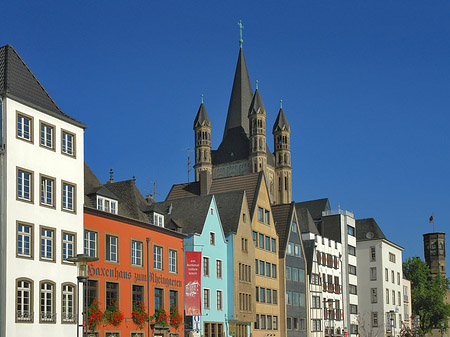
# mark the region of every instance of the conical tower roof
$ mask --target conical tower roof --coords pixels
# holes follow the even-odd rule
[[[234,80],[230,99],[223,139],[225,138],[229,130],[238,127],[242,127],[246,134],[249,135],[249,130],[248,111],[252,100],[253,92],[245,60],[242,46],[241,45],[239,52],[238,60],[236,68]]]
[[[248,114],[249,117],[254,114],[265,114],[266,111],[261,97],[258,89],[256,89],[249,109]]]
[[[290,132],[290,127],[286,117],[282,108],[280,108],[279,112],[273,127],[273,133],[284,130]]]
[[[200,106],[197,114],[194,121],[194,125],[193,127],[194,129],[199,126],[206,126],[204,125],[211,127],[211,123],[205,107],[203,103],[203,101]]]

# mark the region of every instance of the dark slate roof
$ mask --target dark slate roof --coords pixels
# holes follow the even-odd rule
[[[94,189],[99,187],[103,185],[102,184],[99,179],[98,179],[90,168],[85,162],[84,165],[84,190],[85,194],[90,194],[93,190]]]
[[[261,97],[258,89],[256,89],[252,99],[248,113],[249,118],[251,115],[258,114],[266,114],[266,111]]]
[[[296,203],[296,208],[298,209],[303,208],[307,208],[309,211],[311,215],[314,220],[320,220],[322,217],[322,212],[330,209],[329,201],[328,198],[322,198],[324,199],[319,199],[315,200],[307,201]]]
[[[244,199],[246,193],[242,190],[236,191],[214,194],[215,199],[217,204],[218,210],[221,220],[224,233],[237,233],[241,212],[243,202],[248,202]]]
[[[313,233],[319,236],[319,232],[315,223],[308,209],[306,208],[298,208],[296,205],[296,209],[297,217],[299,222],[300,230],[303,233]]]
[[[291,226],[292,213],[294,210],[294,202],[289,204],[273,205],[272,208],[272,214],[274,219],[275,225],[276,230],[279,238],[279,252],[280,258],[283,258],[285,252]]]
[[[253,92],[246,64],[242,47],[241,46],[239,53],[232,90],[229,105],[223,139],[225,139],[229,130],[238,127],[242,127],[248,136],[249,130],[249,124],[247,116],[251,101]]]
[[[224,137],[218,149],[211,152],[212,160],[212,164],[215,165],[241,160],[248,160],[249,154],[249,139],[244,129],[240,126],[234,128],[228,129],[227,133]]]
[[[207,196],[202,196],[166,201],[157,203],[156,205],[165,212],[165,226],[170,229],[173,221],[182,233],[186,234],[201,233],[208,213],[213,195],[205,195]],[[166,213],[170,210],[170,214]]]
[[[211,123],[205,107],[203,103],[203,101],[200,106],[194,121],[194,127],[193,125],[194,130],[197,126],[207,126],[211,127]]]
[[[303,241],[303,246],[305,254],[306,263],[307,267],[307,274],[311,281],[312,268],[314,256],[315,244],[315,240],[307,240]]]
[[[290,127],[286,117],[282,108],[280,108],[279,112],[274,124],[272,133],[274,133],[277,131],[282,131],[284,130],[290,132]]]
[[[118,200],[117,196],[114,195],[108,188],[103,185],[101,186],[93,189],[89,194],[93,194],[102,196],[116,200]]]
[[[376,222],[373,218],[367,218],[365,219],[357,219],[355,223],[356,225],[356,235],[357,241],[366,241],[370,240],[387,239]]]
[[[39,81],[34,75],[13,47],[10,44],[0,47],[0,95],[5,95],[13,99],[37,108],[55,117],[84,128],[87,128],[84,124],[65,114],[54,101]]]
[[[166,198],[166,200],[170,200],[179,199],[197,196],[200,195],[200,186],[199,182],[191,182],[193,183],[189,183],[179,184],[173,185]]]

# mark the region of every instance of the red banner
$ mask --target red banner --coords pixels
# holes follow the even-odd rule
[[[194,252],[187,251],[185,254],[185,316],[201,316],[201,252]]]

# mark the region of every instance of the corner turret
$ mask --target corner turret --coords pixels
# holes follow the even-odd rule
[[[199,181],[201,171],[208,171],[212,174],[211,148],[211,130],[212,128],[210,120],[205,107],[203,103],[203,94],[202,97],[202,101],[195,119],[193,128],[195,136],[195,163],[194,167],[195,171],[195,180]]]

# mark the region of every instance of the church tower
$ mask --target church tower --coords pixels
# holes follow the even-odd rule
[[[429,267],[430,267],[432,276],[434,277],[439,274],[446,277],[446,266],[445,259],[446,255],[445,250],[445,233],[436,232],[432,233],[423,234],[424,246],[424,254],[425,260]]]
[[[248,113],[249,125],[249,155],[250,169],[252,173],[263,171],[265,170],[267,164],[266,145],[266,129],[265,125],[266,113],[264,105],[260,96],[258,88],[256,88]]]
[[[193,128],[195,136],[195,163],[194,167],[195,171],[195,180],[199,182],[200,172],[203,171],[207,171],[212,172],[211,147],[211,123],[203,102],[203,96],[202,101],[195,119]]]
[[[292,171],[291,165],[290,140],[290,127],[281,105],[280,103],[280,109],[273,127],[274,143],[275,165],[275,204],[284,204],[292,202],[292,179],[291,175]]]

